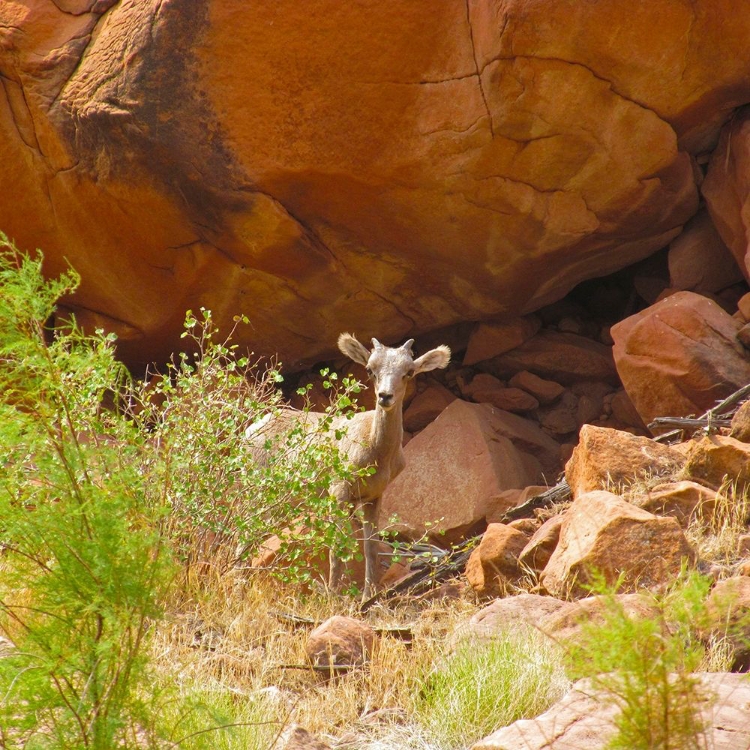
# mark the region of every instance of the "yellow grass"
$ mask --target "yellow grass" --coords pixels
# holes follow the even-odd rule
[[[423,676],[429,671],[457,623],[470,615],[477,607],[466,600],[428,604],[411,603],[394,609],[374,607],[365,618],[374,628],[410,625],[413,636],[412,644],[385,633],[378,638],[369,667],[328,681],[306,667],[305,644],[312,625],[293,624],[283,617],[289,613],[318,623],[337,613],[357,616],[354,600],[320,593],[301,595],[299,590],[260,575],[245,580],[239,575],[227,575],[209,580],[185,582],[183,598],[170,604],[172,614],[160,628],[154,646],[154,659],[166,673],[178,674],[186,686],[203,686],[251,700],[260,695],[276,703],[275,717],[282,722],[299,724],[315,734],[330,738],[345,734],[398,736],[409,716]],[[406,740],[401,736],[392,747],[407,747]],[[426,740],[408,747],[428,747]]]

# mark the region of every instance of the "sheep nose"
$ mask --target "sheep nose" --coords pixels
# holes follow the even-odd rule
[[[380,406],[386,407],[390,405],[393,400],[393,394],[389,393],[378,393],[378,402]]]

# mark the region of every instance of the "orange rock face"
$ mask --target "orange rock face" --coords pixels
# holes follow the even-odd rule
[[[613,351],[616,365],[626,391],[644,422],[648,423],[657,416],[684,416],[701,414],[750,381],[750,358],[747,351],[736,338],[742,324],[726,313],[711,299],[689,292],[679,292],[611,327],[611,332],[615,343]]]
[[[733,108],[750,100],[746,42],[750,34],[750,9],[738,0],[658,0],[640,3],[531,0],[471,0],[465,3],[403,1],[394,9],[380,2],[193,0],[162,2],[155,0],[5,0],[0,7],[0,159],[3,175],[0,227],[24,248],[43,247],[52,273],[70,261],[84,277],[81,290],[68,304],[83,320],[118,332],[123,356],[133,364],[164,356],[177,343],[185,308],[204,305],[225,325],[242,312],[253,322],[239,337],[259,352],[279,352],[287,365],[301,365],[330,351],[341,329],[391,340],[458,321],[519,316],[563,296],[575,283],[622,267],[666,245],[697,209],[698,194],[692,156],[710,149]]]

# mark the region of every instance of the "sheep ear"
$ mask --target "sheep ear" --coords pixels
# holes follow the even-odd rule
[[[446,367],[449,363],[451,353],[449,347],[445,345],[441,345],[419,357],[414,362],[415,374],[436,369],[441,369]]]
[[[375,338],[371,338],[371,342],[373,346],[373,350],[379,350],[385,347]]]
[[[414,339],[412,338],[405,342],[400,348],[406,352],[411,354],[412,348],[414,343]]]
[[[370,353],[363,344],[358,341],[354,336],[348,333],[343,333],[339,336],[338,343],[338,347],[340,351],[355,362],[366,366],[370,356]]]

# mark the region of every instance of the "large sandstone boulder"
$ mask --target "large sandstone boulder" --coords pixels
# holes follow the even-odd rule
[[[552,595],[558,597],[581,597],[587,593],[587,585],[593,584],[595,575],[600,575],[608,585],[614,585],[621,575],[622,592],[632,591],[639,587],[655,587],[674,581],[684,562],[693,559],[694,555],[676,519],[655,516],[626,502],[614,494],[602,490],[580,495],[565,513],[557,546],[540,577],[543,587]]]
[[[580,429],[579,442],[565,468],[565,475],[574,498],[589,491],[606,489],[617,491],[637,482],[675,473],[684,464],[684,457],[677,449],[656,442],[648,438],[633,435],[627,432],[591,425],[585,425]]]
[[[515,630],[523,626],[537,628],[540,622],[565,607],[568,603],[553,597],[527,593],[522,593],[518,595],[497,599],[485,606],[473,615],[468,622],[462,623],[457,629],[453,637],[454,642],[464,638],[471,638],[483,640],[501,636],[509,630]]]
[[[378,507],[378,528],[393,528],[417,539],[429,529],[430,536],[440,543],[451,543],[459,540],[465,532],[483,522],[490,512],[495,517],[514,504],[510,496],[506,508],[497,506],[502,491],[541,484],[547,467],[551,475],[559,450],[557,443],[544,434],[535,423],[484,404],[473,404],[457,399],[447,407],[440,416],[409,442],[405,449],[406,468],[387,488]],[[394,514],[398,520],[394,527],[390,522]]]
[[[742,324],[729,315],[710,299],[691,292],[679,292],[612,327],[615,363],[623,385],[645,424],[658,416],[684,416],[701,414],[750,381],[750,357],[736,337]]]
[[[164,356],[176,343],[185,307],[207,306],[227,327],[236,313],[249,314],[253,324],[238,335],[258,352],[277,352],[292,367],[331,351],[342,328],[390,341],[457,321],[522,315],[564,295],[575,283],[625,266],[668,244],[698,207],[697,174],[691,157],[710,149],[733,108],[750,101],[746,40],[750,34],[750,9],[736,0],[660,0],[632,5],[613,0],[590,3],[516,0],[429,4],[406,0],[394,8],[380,2],[290,1],[257,4],[233,0],[115,2],[111,0],[5,0],[0,6],[0,158],[3,168],[0,226],[25,248],[44,247],[51,272],[70,262],[84,275],[81,291],[69,304],[87,322],[119,333],[122,354],[133,363]]]
[[[577,682],[566,696],[537,718],[519,720],[472,745],[471,750],[604,750],[616,734],[615,723],[618,713],[616,696],[604,694],[594,689],[588,679]],[[696,725],[705,726],[705,746],[717,750],[745,750],[750,744],[750,726],[747,720],[747,706],[750,701],[750,684],[744,675],[717,673],[698,673],[694,676],[698,682],[699,691],[713,698],[699,703],[694,708],[699,712]]]
[[[668,259],[671,288],[677,290],[687,290],[699,292],[717,292],[743,279],[743,275],[733,256],[721,238],[706,210],[702,208],[688,223],[682,233],[670,244]]]
[[[722,239],[732,253],[745,278],[750,279],[750,248],[748,241],[750,229],[750,110],[746,109],[737,113],[722,131],[719,143],[712,156],[706,178],[701,188],[714,223]]]

